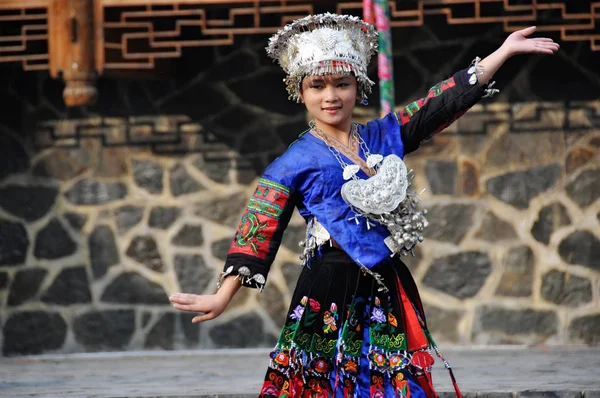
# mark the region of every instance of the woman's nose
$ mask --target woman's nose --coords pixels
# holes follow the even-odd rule
[[[331,102],[336,101],[338,98],[338,94],[336,88],[332,86],[327,86],[325,90],[325,100]]]

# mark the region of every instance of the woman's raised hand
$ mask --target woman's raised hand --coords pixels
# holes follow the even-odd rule
[[[555,42],[550,38],[527,38],[536,31],[536,26],[532,26],[530,27],[516,31],[509,35],[501,47],[501,49],[505,51],[509,57],[517,54],[530,53],[546,54],[551,55],[560,48],[559,44]]]
[[[191,323],[196,323],[213,319],[220,315],[225,309],[229,301],[225,295],[216,294],[212,295],[202,295],[179,293],[177,293],[170,296],[170,300],[174,308],[180,310],[190,312],[197,312],[202,314],[193,318]]]

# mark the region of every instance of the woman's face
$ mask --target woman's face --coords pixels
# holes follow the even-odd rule
[[[303,79],[302,84],[302,88],[300,97],[307,109],[316,121],[318,125],[328,125],[343,130],[349,130],[353,111],[357,97],[357,83],[356,78],[352,75],[339,75],[313,76],[309,76]]]

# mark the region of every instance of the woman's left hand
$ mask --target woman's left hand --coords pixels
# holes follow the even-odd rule
[[[509,57],[517,54],[530,53],[545,54],[552,55],[560,48],[559,44],[555,42],[550,38],[527,38],[536,31],[536,26],[532,26],[527,28],[514,32],[506,39],[501,48],[504,50]]]

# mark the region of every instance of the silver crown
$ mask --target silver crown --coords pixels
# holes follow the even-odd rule
[[[314,75],[345,74],[354,74],[358,84],[358,100],[365,100],[371,92],[371,86],[375,83],[367,77],[367,68],[371,58],[377,49],[378,35],[375,27],[354,16],[326,13],[304,17],[287,25],[270,38],[267,53],[272,59],[277,60],[288,76],[285,80],[289,98],[298,102],[300,98],[300,90],[302,79],[307,76]]]

